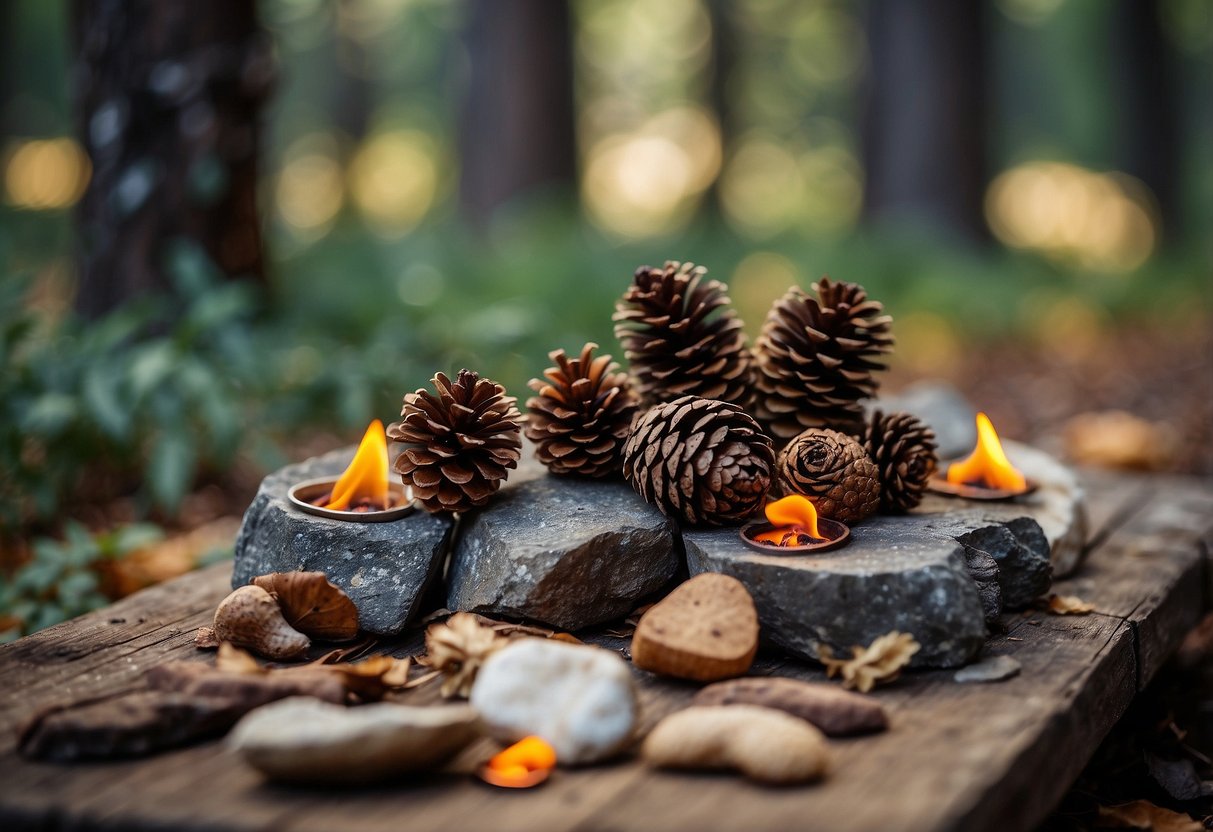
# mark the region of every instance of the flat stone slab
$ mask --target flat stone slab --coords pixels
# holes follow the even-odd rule
[[[849,655],[850,646],[866,645],[892,629],[912,634],[923,647],[913,660],[915,666],[960,666],[975,656],[987,639],[986,617],[977,587],[966,568],[963,544],[928,532],[911,518],[879,516],[853,528],[851,542],[842,549],[814,556],[766,555],[750,549],[739,540],[737,529],[683,530],[683,539],[690,573],[723,572],[740,580],[754,597],[763,635],[794,655],[817,660],[819,644],[827,644],[838,654]]]
[[[1040,486],[1033,494],[1005,503],[967,501],[930,494],[919,509],[925,512],[941,513],[945,510],[974,511],[991,520],[1005,520],[1028,513],[1039,523],[1050,546],[1054,575],[1060,578],[1076,571],[1084,556],[1087,533],[1087,516],[1084,491],[1074,472],[1043,451],[1003,438],[1003,446],[1011,462]],[[975,409],[955,387],[941,382],[921,382],[907,388],[901,394],[882,399],[873,405],[887,411],[902,410],[915,414],[936,432],[941,462],[946,462],[966,456],[976,443]]]
[[[674,524],[646,502],[625,482],[590,480],[539,473],[527,465],[520,482],[513,477],[488,506],[463,518],[448,572],[448,608],[490,615],[531,619],[571,631],[628,615],[643,600],[656,594],[672,580],[681,565]]]
[[[1086,533],[1081,489],[1073,475],[1045,453],[1010,441],[1003,444],[1012,462],[1040,485],[1036,493],[1007,502],[982,502],[932,495],[907,516],[876,516],[853,528],[851,542],[841,550],[813,556],[763,555],[744,546],[735,530],[682,531],[690,574],[714,570],[738,577],[754,596],[765,636],[796,655],[817,659],[817,644],[824,643],[837,651],[864,644],[893,629],[913,634],[923,647],[912,663],[918,666],[956,666],[972,659],[986,639],[986,625],[1004,609],[1021,609],[1049,590],[1059,553],[1077,559]]]
[[[286,494],[291,486],[303,480],[339,475],[353,458],[355,449],[350,447],[286,467],[266,477],[246,513],[236,543],[232,587],[246,585],[254,576],[281,571],[322,571],[349,595],[359,610],[360,627],[366,632],[383,635],[398,634],[418,612],[418,603],[431,583],[439,575],[455,522],[448,516],[435,516],[418,509],[398,520],[384,523],[357,523],[308,515],[292,507]]]

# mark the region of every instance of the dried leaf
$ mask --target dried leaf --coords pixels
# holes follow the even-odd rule
[[[428,627],[426,634],[427,655],[421,659],[422,663],[446,675],[441,690],[441,695],[448,698],[457,695],[466,698],[469,694],[477,672],[485,660],[494,652],[508,643],[508,639],[496,631],[493,626],[484,626],[476,615],[458,612],[443,624],[433,624]]]
[[[258,674],[266,671],[251,654],[229,643],[225,642],[219,645],[214,669],[225,672]]]
[[[220,642],[215,633],[214,629],[210,627],[200,627],[195,636],[195,646],[199,649],[215,649],[219,647]]]
[[[818,645],[820,659],[826,666],[829,679],[841,674],[845,688],[868,692],[879,682],[891,682],[899,676],[902,669],[920,649],[920,645],[911,635],[893,631],[878,638],[867,648],[856,646],[851,647],[852,659],[837,659],[827,645]]]
[[[1197,626],[1187,633],[1177,652],[1177,660],[1179,665],[1184,668],[1194,668],[1213,656],[1213,612],[1209,612]]]
[[[1064,439],[1067,455],[1077,463],[1115,469],[1144,470],[1157,470],[1165,468],[1173,462],[1180,447],[1179,437],[1172,426],[1162,422],[1150,422],[1126,411],[1110,410],[1078,414],[1069,420],[1063,430]]]
[[[253,579],[252,584],[261,587],[275,596],[286,620],[292,627],[310,637],[333,642],[350,641],[357,636],[359,624],[357,608],[345,592],[331,582],[323,572],[283,572],[260,576]]]
[[[1186,814],[1173,811],[1153,804],[1144,800],[1139,800],[1130,803],[1116,806],[1099,806],[1100,826],[1112,826],[1161,832],[1204,832],[1204,825]]]
[[[1094,606],[1074,595],[1064,596],[1052,594],[1047,599],[1046,609],[1049,613],[1057,615],[1084,615],[1094,611]]]
[[[342,690],[363,700],[372,701],[381,699],[388,690],[405,687],[412,659],[399,659],[384,655],[374,656],[359,662],[332,663],[327,661],[331,655],[302,666],[270,668],[258,664],[251,654],[226,643],[220,646],[215,667],[217,671],[234,674],[263,675],[276,678],[329,679],[335,680]]]

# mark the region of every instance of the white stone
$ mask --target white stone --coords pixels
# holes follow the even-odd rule
[[[228,745],[270,780],[319,784],[369,782],[438,767],[482,734],[482,726],[474,709],[466,705],[418,707],[381,703],[349,708],[308,697],[293,697],[256,709],[244,717],[229,734]]]
[[[605,649],[536,638],[521,639],[492,655],[479,671],[469,700],[496,738],[508,743],[535,734],[555,747],[558,763],[572,765],[593,762],[608,757],[621,749],[630,741],[637,718],[638,708],[631,671],[619,655]]]

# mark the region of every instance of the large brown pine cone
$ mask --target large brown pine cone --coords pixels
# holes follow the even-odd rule
[[[732,402],[744,406],[750,397],[750,353],[747,348],[741,322],[729,305],[724,283],[705,279],[705,267],[668,260],[662,268],[644,266],[635,270],[634,281],[617,304],[615,334],[622,345],[641,398],[646,405],[670,401],[686,395]]]
[[[396,458],[394,468],[406,486],[411,486],[415,498],[429,512],[460,512],[484,504],[498,490],[512,468],[517,466],[521,449],[521,417],[514,397],[507,396],[502,386],[464,368],[453,383],[443,372],[432,378],[438,395],[419,389],[404,396],[401,420],[389,426],[387,436],[407,445]]]
[[[761,508],[773,479],[774,455],[771,442],[752,418],[734,404],[689,396],[655,406],[638,420],[624,448],[624,475],[639,494],[668,516],[693,524],[722,525],[743,521]]]
[[[937,464],[935,433],[916,417],[908,413],[896,412],[885,415],[878,410],[872,414],[862,438],[866,451],[878,468],[881,484],[880,510],[889,513],[902,513],[916,507],[921,501],[929,479]]]
[[[815,299],[794,286],[771,308],[755,346],[755,415],[775,439],[790,439],[808,427],[831,427],[859,432],[863,418],[862,400],[873,395],[879,385],[873,373],[885,367],[875,359],[892,349],[891,317],[884,315],[881,303],[868,299],[866,291],[857,284],[832,281],[826,276],[813,286],[819,297]]]
[[[544,371],[546,379],[532,379],[528,385],[539,394],[526,402],[529,413],[524,432],[536,446],[536,457],[555,474],[577,474],[592,477],[604,477],[621,469],[622,450],[639,407],[626,373],[620,372],[608,354],[593,358],[597,344],[585,344],[579,358],[569,359],[562,349],[548,354],[557,365]]]
[[[798,493],[809,497],[821,516],[847,523],[856,523],[875,513],[880,501],[880,483],[877,469],[862,445],[849,435],[830,429],[812,428],[795,437],[780,453],[777,465],[779,491],[784,494]]]

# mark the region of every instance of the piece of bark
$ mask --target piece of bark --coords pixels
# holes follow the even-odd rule
[[[841,736],[882,731],[888,727],[887,716],[881,704],[872,697],[844,690],[834,685],[817,684],[788,678],[747,677],[725,681],[707,686],[698,692],[691,703],[696,706],[729,705],[754,705],[778,709],[811,723],[828,736]]]
[[[150,689],[195,697],[227,699],[245,704],[247,711],[276,700],[292,696],[309,696],[336,704],[344,704],[347,699],[347,688],[341,676],[320,668],[313,669],[309,667],[255,674],[219,670],[197,662],[174,662],[151,668],[145,676]]]
[[[207,697],[149,689],[82,704],[51,708],[38,713],[19,730],[18,749],[27,758],[60,762],[141,756],[221,735],[231,728],[250,708],[242,700],[225,697]]]

